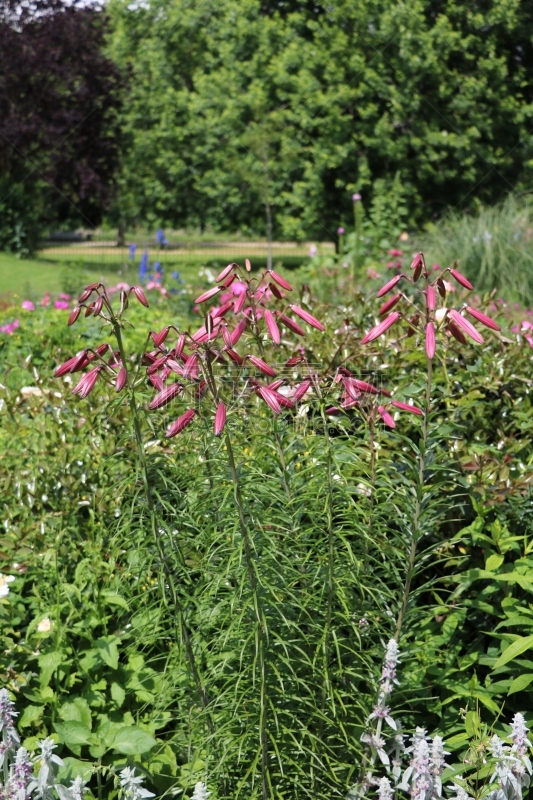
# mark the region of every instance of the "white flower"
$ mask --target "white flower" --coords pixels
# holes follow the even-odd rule
[[[15,580],[15,576],[7,575],[0,573],[0,598],[7,597],[10,590],[8,584],[9,583]]]
[[[131,800],[142,800],[146,798],[154,797],[155,795],[142,787],[143,776],[136,776],[134,768],[127,767],[120,772],[120,781],[123,792],[123,796]]]
[[[453,783],[448,787],[450,791],[455,791],[456,795],[449,800],[470,800],[470,797],[465,789],[456,783]],[[457,776],[458,780],[462,780],[462,776]]]
[[[211,792],[208,792],[206,785],[202,782],[198,782],[195,786],[193,794],[191,800],[206,800],[211,794]]]
[[[392,786],[389,780],[384,776],[379,782],[378,795],[379,800],[392,800],[393,796],[393,791]]]
[[[37,627],[37,631],[42,633],[45,632],[49,632],[51,629],[51,623],[50,618],[46,617],[38,623]]]

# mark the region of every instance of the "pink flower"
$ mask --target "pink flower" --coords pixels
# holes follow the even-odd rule
[[[18,319],[12,322],[0,327],[0,333],[6,333],[10,335],[14,333],[14,331],[18,328],[20,324]]]
[[[32,312],[35,310],[35,306],[33,302],[29,300],[24,300],[21,304],[21,308],[24,310]]]
[[[231,293],[238,296],[246,292],[247,288],[246,284],[240,281],[234,281],[231,285]]]
[[[355,194],[352,194],[352,201],[355,202],[360,201],[362,198],[361,194],[357,193],[353,193]]]
[[[60,295],[59,293],[58,299],[61,300],[69,301],[71,300],[71,296],[69,294],[65,293],[61,293]]]
[[[41,301],[41,306],[45,307],[49,305],[50,303],[50,292],[46,292]]]
[[[313,258],[313,257],[317,255],[318,251],[318,248],[314,244],[310,246],[309,251],[309,257]]]
[[[403,254],[402,250],[396,249],[390,249],[386,252],[390,255],[396,257],[401,257]]]
[[[54,302],[54,308],[60,310],[66,310],[70,307],[69,303],[63,300],[58,300]]]
[[[340,226],[337,230],[338,235],[341,235],[345,233],[345,231],[344,227]]]

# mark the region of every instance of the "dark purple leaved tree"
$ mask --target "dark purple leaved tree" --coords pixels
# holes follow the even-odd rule
[[[9,207],[9,197],[16,198],[24,190],[41,222],[54,223],[69,220],[90,227],[98,224],[111,199],[120,153],[119,115],[125,82],[117,67],[104,52],[107,18],[101,8],[81,4],[80,0],[0,0],[0,206]]]

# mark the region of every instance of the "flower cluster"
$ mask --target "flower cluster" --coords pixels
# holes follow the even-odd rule
[[[251,277],[251,263],[246,259],[245,271],[236,263],[229,264],[215,279],[217,285],[202,293],[195,301],[198,306],[217,297],[219,304],[210,308],[201,327],[193,333],[183,332],[171,325],[151,335],[155,348],[145,354],[144,360],[147,366],[147,376],[158,392],[149,405],[152,410],[160,409],[177,397],[191,395],[195,405],[206,395],[210,396],[214,410],[213,430],[216,436],[221,435],[226,425],[229,400],[215,374],[215,365],[222,365],[226,371],[239,372],[245,382],[237,382],[240,396],[255,394],[277,415],[284,409],[292,409],[310,389],[312,377],[308,377],[298,385],[291,387],[285,377],[278,377],[277,370],[254,352],[242,353],[237,348],[238,342],[251,340],[260,353],[268,342],[275,347],[282,345],[283,328],[301,337],[305,336],[305,330],[295,317],[321,332],[325,328],[312,314],[296,304],[287,304],[284,299],[286,292],[292,291],[290,284],[273,270],[268,270],[257,278]],[[166,434],[167,438],[177,435],[193,422],[197,414],[197,407],[188,407],[169,427]],[[293,367],[306,361],[301,355],[286,360],[284,367]],[[280,300],[282,307],[273,309],[268,306]]]
[[[398,291],[383,303],[378,312],[378,317],[383,317],[382,321],[370,330],[362,339],[362,345],[376,340],[400,320],[404,320],[407,324],[406,337],[413,336],[416,332],[423,333],[425,340],[425,349],[428,360],[432,360],[436,353],[437,334],[442,331],[447,338],[452,337],[462,344],[466,344],[468,338],[477,343],[484,344],[484,338],[465,315],[489,329],[499,332],[500,328],[495,321],[466,302],[458,309],[445,305],[449,293],[455,289],[445,278],[449,275],[464,288],[470,291],[474,288],[468,279],[457,270],[455,266],[441,270],[437,264],[438,274],[430,275],[423,254],[419,253],[414,258],[411,265],[412,275],[398,274],[388,281],[377,293],[377,297],[381,298],[397,289],[402,280],[411,284],[418,292],[423,301],[421,308],[405,293]],[[395,310],[400,301],[409,306],[414,313]],[[424,279],[424,288],[420,289],[417,283],[422,275]],[[442,301],[441,307],[437,308],[439,297]]]
[[[413,404],[391,399],[378,403],[369,403],[368,401],[382,396],[387,398],[391,398],[390,392],[383,388],[379,388],[368,382],[354,377],[351,371],[344,367],[340,367],[335,378],[335,382],[342,383],[343,391],[339,408],[334,406],[327,409],[327,413],[331,415],[338,414],[342,410],[356,408],[360,411],[369,419],[377,414],[388,427],[395,428],[396,424],[390,412],[397,410],[405,411],[421,417],[424,412]]]
[[[143,778],[144,777],[135,775],[135,769],[127,767],[121,771],[119,775],[122,797],[128,800],[144,800],[148,798],[156,796],[142,786]]]

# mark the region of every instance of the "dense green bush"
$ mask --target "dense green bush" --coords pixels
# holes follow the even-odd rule
[[[177,227],[213,225],[214,229],[265,233],[268,210],[273,214],[275,237],[333,239],[338,226],[351,220],[351,192],[361,191],[368,202],[377,182],[384,181],[391,193],[390,178],[398,171],[407,191],[411,219],[424,222],[452,207],[472,207],[481,202],[494,202],[515,186],[530,187],[532,147],[531,38],[533,19],[530,7],[518,0],[494,0],[464,4],[449,0],[403,3],[392,0],[344,0],[331,4],[304,2],[265,3],[261,0],[203,0],[192,5],[184,0],[158,0],[147,5],[115,0],[108,6],[114,25],[112,52],[118,64],[132,71],[130,96],[123,115],[124,132],[129,142],[124,154],[121,191],[116,216],[164,221]]]
[[[155,539],[126,406],[102,383],[85,402],[66,398],[74,376],[52,382],[52,368],[82,347],[101,341],[96,320],[66,329],[64,313],[44,310],[23,316],[20,328],[1,342],[6,370],[0,415],[3,458],[0,467],[5,510],[0,570],[17,576],[0,608],[5,620],[0,668],[5,684],[16,693],[25,745],[34,750],[37,735],[55,734],[70,775],[89,775],[92,762],[98,767],[90,786],[97,797],[113,797],[112,767],[135,763],[148,772],[152,790],[188,789],[207,776],[214,797],[260,797],[261,751],[257,740],[263,708],[267,708],[268,771],[275,797],[341,798],[358,776],[365,746],[359,740],[375,700],[384,641],[392,635],[403,591],[420,433],[418,419],[402,414],[394,431],[375,429],[378,447],[374,452],[366,426],[358,415],[324,419],[321,409],[339,400],[337,391],[276,419],[254,401],[228,417],[255,555],[268,637],[264,676],[257,661],[253,602],[224,444],[213,435],[209,415],[169,443],[162,438],[165,423],[176,418],[176,409],[142,416],[144,448],[157,523]],[[459,757],[466,741],[461,708],[492,721],[504,701],[506,719],[515,711],[532,712],[530,695],[519,693],[533,673],[527,654],[531,634],[530,581],[531,483],[532,477],[530,372],[533,351],[523,338],[514,339],[502,312],[503,338],[490,338],[478,349],[451,341],[436,365],[424,523],[424,547],[417,562],[401,647],[400,687],[394,695],[395,714],[410,731],[416,724],[447,735],[449,747]],[[394,391],[394,396],[421,405],[423,357],[418,339],[390,338],[363,351],[360,335],[373,324],[376,303],[340,276],[330,306],[314,307],[328,331],[306,336],[308,362],[332,371],[341,363]],[[184,323],[164,300],[153,309],[132,308],[135,329],[125,334],[128,349],[141,351],[149,328],[160,329],[163,320]],[[184,636],[189,636],[199,678],[192,675]],[[282,361],[295,350],[289,337],[281,346]],[[140,389],[144,409],[154,393],[148,385]]]

